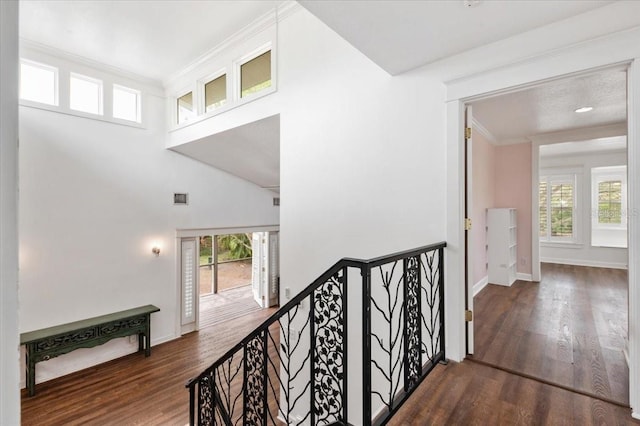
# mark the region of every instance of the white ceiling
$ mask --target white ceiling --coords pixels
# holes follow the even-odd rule
[[[186,66],[256,19],[274,9],[283,0],[212,0],[208,1],[174,0],[74,0],[43,1],[37,0],[21,0],[20,5],[20,34],[22,38],[159,81],[166,81]],[[480,2],[479,6],[467,9],[461,0],[416,1],[302,0],[301,4],[389,73],[395,74],[547,24],[600,7],[611,2],[598,0],[552,1],[523,0],[519,1],[494,0]],[[510,141],[530,135],[580,126],[624,120],[622,83],[623,73],[578,79],[475,103],[474,112],[485,127],[501,141]],[[265,187],[279,187],[279,119],[270,118],[176,148],[179,152]],[[573,115],[573,109],[585,103],[591,103],[596,109],[584,118]]]
[[[302,5],[381,67],[393,75],[493,42],[606,5],[612,1],[581,0],[561,1],[520,0],[501,0],[481,1],[476,7],[465,7],[463,0],[441,0],[437,1],[395,0],[364,1],[358,0],[298,0]]]
[[[553,81],[540,86],[478,101],[472,103],[472,111],[474,119],[493,135],[495,144],[506,144],[526,142],[530,136],[588,127],[592,127],[622,122],[626,122],[626,72],[622,67],[585,75]],[[579,114],[574,111],[582,106],[590,106],[594,108],[591,112]]]
[[[170,0],[129,0],[125,1],[71,0],[42,1],[36,0],[21,0],[20,5],[20,36],[25,39],[160,81],[165,80],[256,19],[273,9],[280,1],[261,0],[247,1],[218,0],[212,1]]]
[[[267,118],[243,125],[239,127],[172,148],[173,150],[254,183],[260,187],[279,192],[280,176],[279,148],[280,144],[280,119],[278,114]]]

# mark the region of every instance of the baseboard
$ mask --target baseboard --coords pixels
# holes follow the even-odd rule
[[[529,282],[533,281],[532,278],[532,274],[529,274],[517,272],[516,275],[516,279],[518,280],[525,281],[529,281]]]
[[[484,276],[486,277],[481,278],[478,282],[473,285],[473,289],[472,289],[474,297],[482,291],[488,284],[488,276]]]
[[[628,265],[626,263],[604,262],[598,261],[594,261],[578,259],[564,259],[546,258],[542,258],[539,260],[543,263],[550,263],[568,265],[582,266],[591,267],[606,268],[617,269],[628,269]]]

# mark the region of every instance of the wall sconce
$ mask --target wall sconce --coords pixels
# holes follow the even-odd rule
[[[153,255],[154,253],[157,258],[160,254],[160,248],[158,246],[154,246],[151,251],[152,251]]]

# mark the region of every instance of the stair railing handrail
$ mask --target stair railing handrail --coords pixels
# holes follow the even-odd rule
[[[290,300],[239,342],[227,351],[197,376],[188,380],[185,386],[190,390],[190,423],[195,424],[194,413],[195,409],[194,392],[196,384],[210,375],[217,369],[222,367],[228,360],[258,337],[267,332],[269,328],[298,306],[307,298],[312,297],[319,288],[324,285],[342,270],[346,271],[346,268],[356,268],[360,269],[363,281],[363,368],[370,368],[371,358],[371,318],[365,306],[369,305],[370,311],[370,302],[365,301],[371,297],[370,274],[372,269],[386,264],[404,259],[418,257],[422,254],[438,250],[440,300],[439,304],[441,318],[440,331],[441,339],[440,343],[442,347],[439,359],[444,359],[444,312],[443,281],[444,273],[442,266],[444,262],[442,250],[446,247],[446,242],[440,242],[369,259],[343,258],[329,268],[308,286]],[[364,413],[365,418],[371,419],[371,398],[366,396],[371,392],[371,376],[363,380],[364,391],[369,391],[365,394]],[[388,411],[391,416],[408,397],[409,393],[398,398],[399,402],[394,408]],[[223,412],[223,418],[228,418],[229,414]],[[213,399],[219,401],[219,395],[215,395]],[[368,348],[365,348],[367,339],[369,341]],[[346,276],[343,281],[346,287]],[[376,420],[375,425],[381,422]],[[383,424],[387,422],[383,420]]]

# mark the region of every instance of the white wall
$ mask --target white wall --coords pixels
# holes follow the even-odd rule
[[[542,262],[546,262],[590,266],[619,268],[626,269],[628,261],[628,254],[627,249],[619,248],[595,247],[591,246],[591,225],[592,211],[591,168],[596,167],[626,165],[626,152],[617,152],[611,153],[595,152],[595,153],[576,155],[567,155],[550,157],[544,156],[539,159],[539,170],[546,169],[556,170],[569,169],[580,171],[577,175],[577,190],[579,190],[577,223],[579,240],[574,244],[559,244],[540,242],[540,258]]]
[[[308,12],[301,10],[279,24],[278,56],[279,81],[278,92],[281,122],[281,286],[290,286],[294,295],[342,257],[368,258],[444,240],[446,215],[445,209],[444,86],[420,70],[392,78]],[[349,356],[354,385],[358,385],[361,368],[358,336],[361,325],[353,301]],[[361,411],[360,394],[350,399],[352,413],[357,416]]]
[[[392,78],[305,10],[301,11],[280,23],[279,42],[279,90],[281,114],[282,281],[296,289],[301,289],[343,256],[367,258],[443,240],[445,236],[444,184],[444,86],[419,70]],[[297,253],[309,254],[301,257]]]
[[[20,424],[20,408],[18,347],[19,343],[17,310],[18,302],[18,236],[17,232],[18,210],[17,188],[18,162],[18,69],[17,65],[18,51],[18,1],[1,1],[0,6],[0,343],[0,423],[10,425]]]
[[[240,179],[165,149],[165,98],[150,95],[145,97],[143,106],[147,128],[143,129],[84,118],[24,106],[20,107],[20,313],[20,331],[24,332],[147,304],[156,304],[162,311],[152,315],[152,344],[177,338],[179,327],[176,274],[176,230],[187,228],[214,228],[278,224],[279,208],[272,205],[272,193]],[[83,349],[37,365],[37,381],[42,381],[135,351],[138,346],[125,339],[117,339],[97,348]],[[172,192],[189,192],[189,206],[173,206]],[[161,254],[156,258],[150,251],[155,242],[161,245]]]

